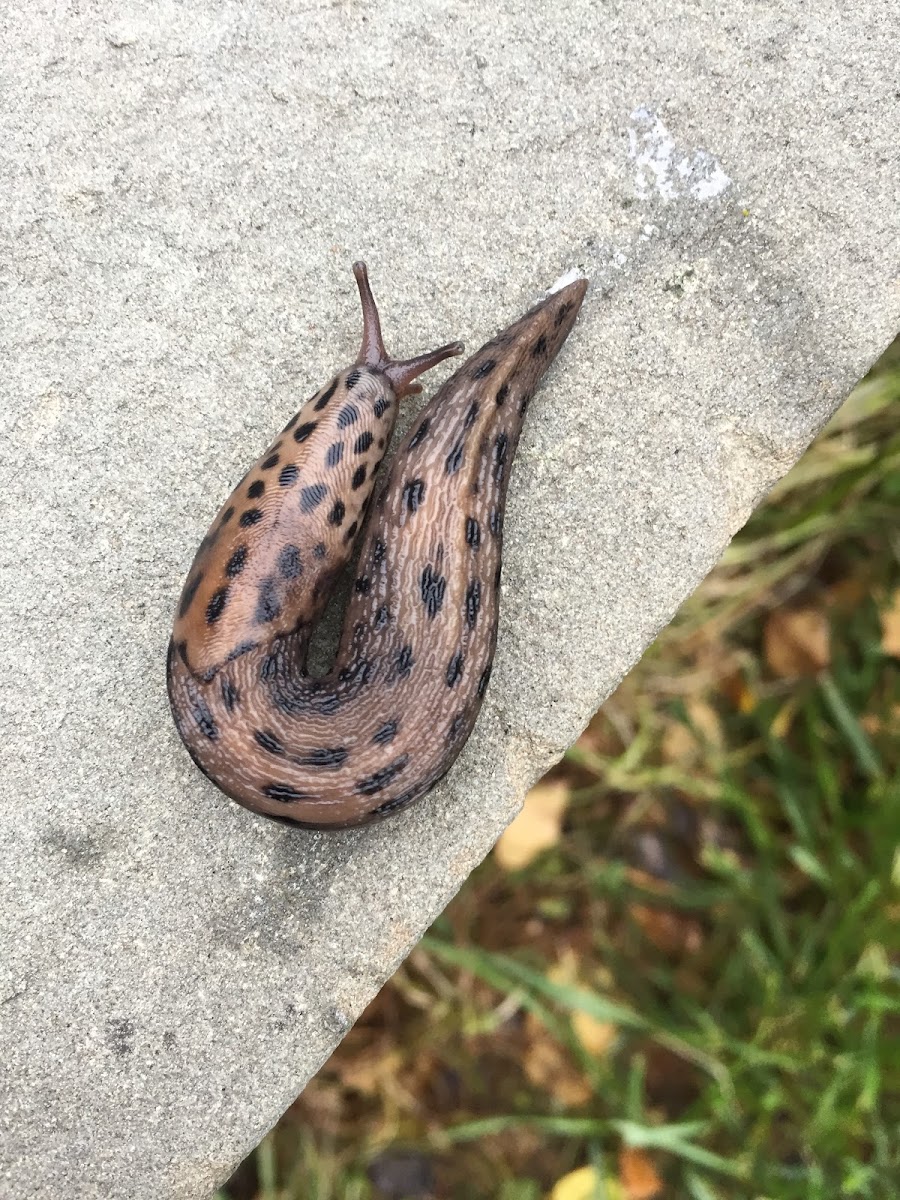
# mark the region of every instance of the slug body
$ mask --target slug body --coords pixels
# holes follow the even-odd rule
[[[387,358],[363,263],[355,266],[365,316],[361,358],[311,398],[250,470],[223,506],[198,551],[181,595],[168,657],[168,691],[177,728],[196,764],[226,794],[253,810],[314,828],[357,825],[398,810],[427,792],[450,768],[474,725],[490,676],[497,631],[503,515],[510,470],[531,393],[573,327],[587,284],[579,279],[551,295],[477,352],[439,389],[403,439],[384,478],[374,479],[395,424],[399,398],[416,390],[413,378],[463,347],[456,343],[400,364]],[[305,663],[312,631],[352,553],[360,525],[364,525],[356,574],[334,668],[322,679],[308,676]]]

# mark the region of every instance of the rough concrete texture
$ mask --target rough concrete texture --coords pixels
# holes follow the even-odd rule
[[[203,1197],[269,1128],[516,812],[526,787],[559,755],[900,326],[898,283],[896,5],[635,0],[548,5],[380,0],[370,4],[32,2],[0,13],[4,90],[2,156],[2,632],[2,1113],[2,1197]],[[473,349],[572,266],[593,283],[578,326],[531,408],[510,495],[503,612],[494,680],[474,737],[444,785],[417,808],[382,825],[342,834],[300,833],[255,817],[221,797],[188,762],[168,715],[163,664],[173,605],[199,538],[235,479],[310,392],[357,352],[360,320],[349,263],[367,258],[390,346],[405,354],[460,336]]]

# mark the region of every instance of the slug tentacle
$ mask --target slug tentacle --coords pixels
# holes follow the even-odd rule
[[[572,328],[587,287],[582,278],[548,297],[468,359],[426,405],[401,443],[385,477],[373,483],[396,419],[397,400],[416,375],[460,349],[458,342],[404,363],[387,358],[363,263],[354,265],[365,317],[361,358],[309,401],[227,500],[203,543],[184,586],[169,654],[169,693],[178,729],[197,765],[228,795],[257,811],[319,828],[355,825],[399,809],[423,794],[449,769],[471,731],[488,684],[496,641],[504,506],[511,466],[531,394]],[[323,679],[305,674],[310,634],[348,557],[367,511],[359,559],[334,667]]]

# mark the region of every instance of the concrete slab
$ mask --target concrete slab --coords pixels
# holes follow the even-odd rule
[[[0,13],[4,97],[0,173],[3,304],[0,715],[3,731],[0,845],[3,1196],[186,1198],[206,1195],[275,1121],[515,813],[527,786],[561,753],[899,327],[897,176],[896,4],[633,1],[572,3],[297,5],[286,1],[67,5],[38,0]],[[230,485],[304,398],[356,351],[359,324],[349,263],[366,258],[392,347],[405,354],[456,336],[478,345],[569,267],[593,281],[580,323],[532,407],[510,494],[500,645],[490,694],[475,734],[445,784],[418,808],[381,826],[340,834],[298,833],[254,817],[217,794],[187,761],[167,712],[163,664],[173,606],[198,540]]]

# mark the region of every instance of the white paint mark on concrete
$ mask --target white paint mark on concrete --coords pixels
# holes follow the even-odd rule
[[[665,125],[657,115],[645,107],[639,107],[631,113],[631,125],[628,130],[628,153],[634,164],[636,191],[640,199],[648,199],[654,191],[666,202],[688,197],[701,201],[708,201],[722,194],[732,182],[716,158],[703,148],[688,154],[681,153]]]

